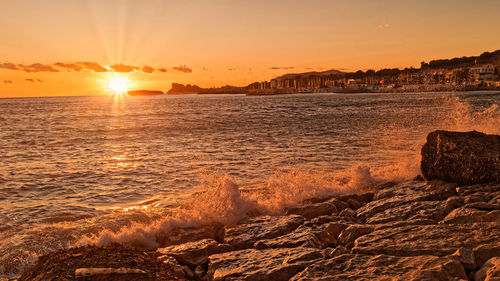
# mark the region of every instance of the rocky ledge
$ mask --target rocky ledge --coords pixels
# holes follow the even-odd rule
[[[174,230],[175,238],[166,239],[163,247],[153,251],[130,249],[117,245],[102,248],[88,247],[69,249],[41,257],[36,265],[24,272],[20,280],[121,280],[474,280],[500,280],[500,183],[494,179],[478,176],[465,186],[462,181],[450,182],[434,179],[426,182],[417,180],[400,183],[385,183],[363,193],[311,200],[301,206],[287,210],[282,216],[269,216],[249,217],[234,225],[220,225],[214,224],[197,229]],[[488,163],[490,169],[498,169],[498,158],[491,163],[496,154],[492,152],[479,157]],[[459,165],[453,164],[455,174],[468,173],[468,166],[462,171]],[[442,137],[434,147],[444,146]],[[423,154],[428,153],[432,145],[428,143]],[[488,171],[493,175],[499,171]],[[424,154],[423,163],[428,160]],[[470,163],[462,158],[462,163]]]

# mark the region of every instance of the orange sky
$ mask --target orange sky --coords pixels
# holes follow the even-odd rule
[[[122,64],[135,67],[133,72],[125,74],[133,83],[132,88],[168,90],[172,82],[191,83],[206,87],[230,84],[241,86],[256,81],[267,80],[282,73],[335,69],[349,71],[372,68],[419,66],[421,61],[467,55],[478,55],[482,52],[500,49],[499,22],[500,1],[496,0],[394,0],[390,1],[360,0],[255,0],[251,1],[229,0],[201,0],[179,1],[157,0],[43,0],[0,0],[0,93],[0,97],[67,95],[92,95],[109,93],[105,82],[114,75],[109,66]],[[93,62],[107,68],[108,72],[95,72],[94,68],[78,64],[74,68],[53,66],[58,62],[68,64],[78,62]],[[143,65],[155,68],[151,74],[142,71]]]

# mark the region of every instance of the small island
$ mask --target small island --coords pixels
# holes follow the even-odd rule
[[[163,91],[153,90],[135,90],[133,91],[128,91],[127,94],[131,96],[146,96],[157,95],[161,95],[165,93]]]

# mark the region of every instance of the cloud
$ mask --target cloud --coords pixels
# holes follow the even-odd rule
[[[186,73],[192,73],[192,69],[188,67],[185,65],[181,65],[177,67],[173,67],[174,70]]]
[[[92,62],[77,62],[75,63],[81,66],[85,69],[91,70],[95,72],[106,72],[109,70],[107,69],[98,63]]]
[[[34,72],[60,72],[51,65],[38,63],[34,63],[30,65],[25,65],[19,64],[18,67],[19,67],[24,71],[29,73]]]
[[[282,67],[273,66],[273,67],[268,68],[270,69],[275,70],[286,69],[284,70],[289,69],[294,69],[294,67],[292,66],[286,67]]]
[[[75,63],[64,63],[59,62],[54,64],[54,66],[55,66],[68,69],[69,70],[71,70],[79,72],[83,70],[84,68],[83,66]]]
[[[377,28],[384,29],[391,27],[390,26],[390,24],[386,23],[385,24],[381,24],[377,25]]]
[[[142,71],[145,73],[153,73],[155,69],[153,67],[149,66],[145,65],[147,66],[143,66],[142,69]]]
[[[127,73],[131,72],[140,71],[147,73],[152,73],[156,71],[163,72],[167,72],[167,68],[155,68],[148,65],[142,66],[138,66],[121,64],[117,64],[109,66],[105,66],[95,62],[83,61],[85,62],[57,62],[53,64],[48,64],[34,63],[29,65],[10,63],[11,62],[0,63],[0,69],[6,69],[24,71],[29,73],[36,72],[59,72],[64,70],[69,71],[82,72],[80,71],[89,70],[95,72],[107,72],[111,71]],[[192,72],[192,70],[184,65],[177,67],[173,69],[183,72],[188,73]]]
[[[15,70],[19,70],[19,69],[15,64],[8,62],[4,63],[0,63],[0,69],[6,69]]]
[[[8,84],[13,84],[12,80],[3,80],[3,83]]]
[[[116,72],[126,73],[133,72],[138,69],[138,67],[131,65],[120,64],[110,65],[111,69],[112,69]]]
[[[34,79],[28,78],[24,80],[28,82],[34,83],[38,82],[42,83],[45,81],[38,79]]]

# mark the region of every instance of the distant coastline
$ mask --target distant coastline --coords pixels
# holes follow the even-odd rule
[[[172,88],[167,93],[172,94],[242,94],[254,96],[305,93],[385,93],[426,92],[472,91],[487,90],[500,90],[500,50],[492,52],[485,52],[478,56],[433,60],[428,63],[422,62],[420,68],[388,69],[345,72],[334,69],[318,72],[292,73],[273,78],[269,81],[255,82],[243,87],[232,86],[228,85],[215,88],[204,88],[194,85],[184,85],[172,82]]]

